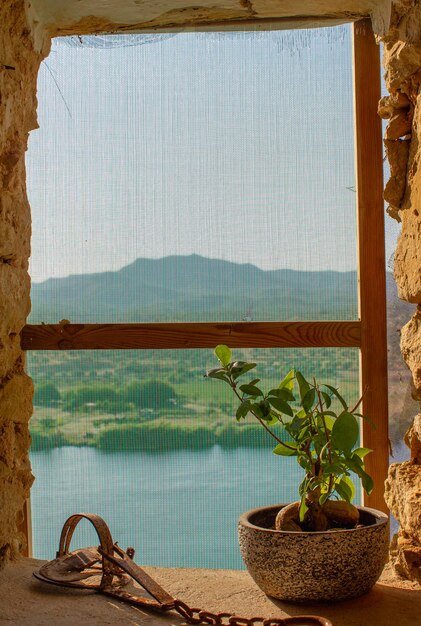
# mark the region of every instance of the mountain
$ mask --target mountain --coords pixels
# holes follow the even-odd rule
[[[118,271],[56,278],[32,285],[32,306],[31,323],[55,323],[64,317],[72,322],[94,322],[211,321],[313,319],[351,319],[357,316],[357,278],[355,272],[306,272],[291,270],[262,270],[250,264],[241,264],[192,255],[188,256],[170,256],[159,259],[139,259]]]

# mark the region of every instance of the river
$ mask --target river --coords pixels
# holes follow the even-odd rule
[[[267,450],[239,448],[228,451],[215,446],[206,450],[181,451],[158,454],[131,452],[107,453],[93,448],[64,447],[30,454],[36,479],[31,494],[34,557],[51,559],[56,551],[61,528],[66,518],[72,513],[86,511],[100,514],[109,524],[113,537],[122,546],[134,546],[139,564],[173,567],[240,568],[242,564],[238,550],[236,534],[236,521],[240,513],[256,506],[292,500],[301,477],[301,472],[294,459],[278,458]],[[74,547],[97,544],[95,533],[89,533],[89,523],[74,539]]]
[[[297,487],[301,478],[301,471],[295,460],[273,455],[268,450],[240,448],[228,450],[216,446],[206,450],[191,450],[154,454],[139,452],[106,452],[86,447],[72,447],[56,448],[31,454],[33,472],[37,478],[31,491],[31,500],[34,553],[35,558],[52,559],[57,549],[61,527],[68,516],[76,512],[90,512],[100,514],[109,525],[114,539],[123,547],[132,546],[136,549],[136,559],[139,564],[169,567],[242,568],[236,533],[236,521],[241,512],[258,506],[297,499]],[[98,540],[87,521],[75,532],[74,547],[96,545]],[[396,450],[394,461],[401,460],[406,451],[402,448]]]

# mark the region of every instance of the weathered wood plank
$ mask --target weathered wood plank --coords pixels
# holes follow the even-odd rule
[[[360,321],[321,321],[319,322],[243,322],[221,323],[160,323],[138,324],[75,324],[53,325],[28,325],[24,327],[21,339],[22,350],[82,350],[105,349],[176,349],[211,348],[220,343],[225,343],[234,348],[269,348],[316,347],[360,347]]]
[[[380,81],[380,51],[375,41],[370,20],[366,19],[354,23],[354,74],[357,188],[359,267],[359,286],[361,330],[361,369],[360,373],[361,389],[365,393],[363,401],[363,412],[376,423],[375,431],[366,420],[363,425],[362,440],[364,446],[376,451],[366,458],[366,468],[375,481],[375,488],[372,494],[364,497],[364,504],[387,512],[383,494],[389,461],[388,430],[387,342],[386,329],[386,294],[385,271],[382,138],[381,121],[377,114],[377,105],[381,94]]]

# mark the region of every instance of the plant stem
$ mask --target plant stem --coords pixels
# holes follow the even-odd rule
[[[366,392],[367,392],[368,388],[369,387],[366,387],[363,392],[361,396],[354,407],[349,411],[351,414],[355,413],[355,412],[361,403]]]
[[[328,454],[330,464],[332,464],[332,456],[330,444],[330,438],[326,423],[326,422],[323,410],[323,402],[321,396],[320,391],[314,378],[314,382],[316,393],[318,398],[318,402],[320,410],[320,414],[322,421],[325,433],[326,438]],[[333,477],[330,473],[329,478],[328,492],[329,496],[332,491],[333,485]]]

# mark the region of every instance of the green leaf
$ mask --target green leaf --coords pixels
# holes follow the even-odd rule
[[[335,484],[335,491],[337,492],[341,499],[345,500],[346,502],[350,503],[353,497],[353,490],[346,481],[342,478],[339,482]]]
[[[300,432],[300,431],[303,427],[303,423],[302,419],[298,418],[297,415],[287,424],[288,428],[288,433],[289,431],[292,436],[294,436]]]
[[[285,388],[291,391],[292,391],[294,386],[295,370],[291,369],[284,378],[279,385],[279,389],[281,389]]]
[[[305,517],[306,512],[308,511],[308,507],[306,503],[306,494],[304,493],[301,499],[300,503],[299,514],[299,518],[300,522],[303,522]]]
[[[323,429],[324,430],[325,425],[328,432],[330,433],[332,429],[335,422],[333,419],[324,412],[323,414],[319,413],[317,414],[316,419],[317,428],[319,429]],[[322,415],[324,418],[324,423],[322,417]]]
[[[295,401],[295,397],[292,392],[288,389],[284,388],[280,389],[272,389],[268,392],[267,396],[274,396],[288,402]]]
[[[339,483],[335,485],[335,490],[338,495],[339,495],[340,499],[346,501],[346,502],[350,502],[350,495],[346,488],[344,489],[342,485]]]
[[[237,409],[236,414],[236,418],[238,422],[241,419],[246,417],[246,416],[250,410],[250,403],[246,401],[246,402],[241,403]]]
[[[300,466],[307,472],[309,472],[311,468],[310,466],[310,462],[305,454],[300,454],[300,453],[296,456],[298,456],[297,461]]]
[[[360,447],[362,448],[358,448],[353,451],[353,456],[356,455],[361,459],[364,459],[369,453],[373,452],[373,450],[368,448]]]
[[[310,428],[308,424],[299,432],[298,436],[295,437],[300,443],[304,441],[310,437]]]
[[[270,406],[267,400],[263,400],[259,402],[259,406],[261,410],[263,418],[270,421],[272,418],[270,408]]]
[[[233,380],[239,379],[238,378],[256,367],[256,363],[234,362],[230,368],[230,372]],[[259,379],[256,379],[255,382],[259,382]]]
[[[349,453],[353,447],[357,442],[359,434],[359,426],[355,417],[350,413],[343,411],[336,420],[332,428],[331,437],[334,444],[337,448],[345,453]]]
[[[299,486],[299,493],[300,497],[301,497],[307,493],[308,489],[308,479],[305,477],[302,481]],[[299,461],[299,457],[297,460]]]
[[[225,381],[228,383],[230,382],[228,376],[227,378],[226,370],[223,368],[213,368],[215,369],[208,370],[205,375],[205,377],[220,379]]]
[[[291,407],[290,407],[288,403],[281,399],[276,397],[269,397],[268,400],[271,406],[278,411],[287,415],[291,417],[293,417],[293,411]]]
[[[313,434],[312,436],[312,440],[314,447],[315,450],[318,456],[320,456],[323,448],[328,444],[324,431],[322,431],[317,434]]]
[[[325,392],[324,393],[322,390],[321,395],[324,400],[327,409],[328,408],[331,406],[331,396]]]
[[[348,411],[348,405],[339,393],[337,389],[332,386],[328,385],[329,384],[324,384],[324,386],[330,390],[335,397],[339,400],[343,407],[345,411]]]
[[[310,388],[306,393],[303,399],[302,400],[302,405],[306,412],[310,411],[314,403],[316,395],[316,392],[314,388]]]
[[[296,444],[293,442],[288,442],[288,447],[287,447],[283,444],[279,444],[273,449],[273,453],[277,455],[286,456],[293,456],[297,454]]]
[[[343,466],[339,463],[328,463],[325,465],[323,465],[323,471],[325,475],[332,475],[330,474],[336,475],[340,474],[344,471]]]
[[[229,364],[231,360],[232,354],[231,350],[227,346],[223,344],[218,344],[215,349],[214,352],[216,356],[223,366],[225,367]]]
[[[303,405],[303,401],[306,395],[310,390],[310,386],[309,384],[301,373],[302,372],[296,371],[295,373],[295,377],[298,383],[299,387],[301,402]]]
[[[341,481],[347,484],[351,492],[351,498],[350,502],[355,496],[355,486],[353,482],[349,477],[349,476],[344,475],[341,479]]]
[[[363,466],[363,461],[356,455],[357,456],[347,457],[344,462],[348,468],[352,471],[357,474],[359,473],[360,469],[364,469]]]
[[[240,390],[244,393],[250,396],[263,396],[263,393],[257,386],[249,384],[244,384],[240,386]]]
[[[360,467],[357,467],[355,471],[360,478],[364,489],[369,496],[372,491],[374,486],[374,482],[372,478]]]
[[[329,432],[331,431],[334,425],[335,421],[333,418],[325,413],[323,413],[326,426]]]
[[[348,458],[346,461],[348,467],[355,473],[360,477],[364,489],[369,496],[372,491],[374,486],[374,482],[372,478],[368,475],[360,464],[353,459]]]
[[[270,413],[270,414],[265,420],[268,426],[272,426],[280,423],[280,417],[273,413]]]
[[[256,402],[250,404],[250,411],[254,413],[255,415],[261,419],[265,419],[265,415],[262,412],[260,405],[260,403]]]
[[[363,487],[367,494],[370,495],[374,487],[374,482],[371,476],[368,475],[364,470],[360,470],[361,473],[359,474],[362,482]]]

